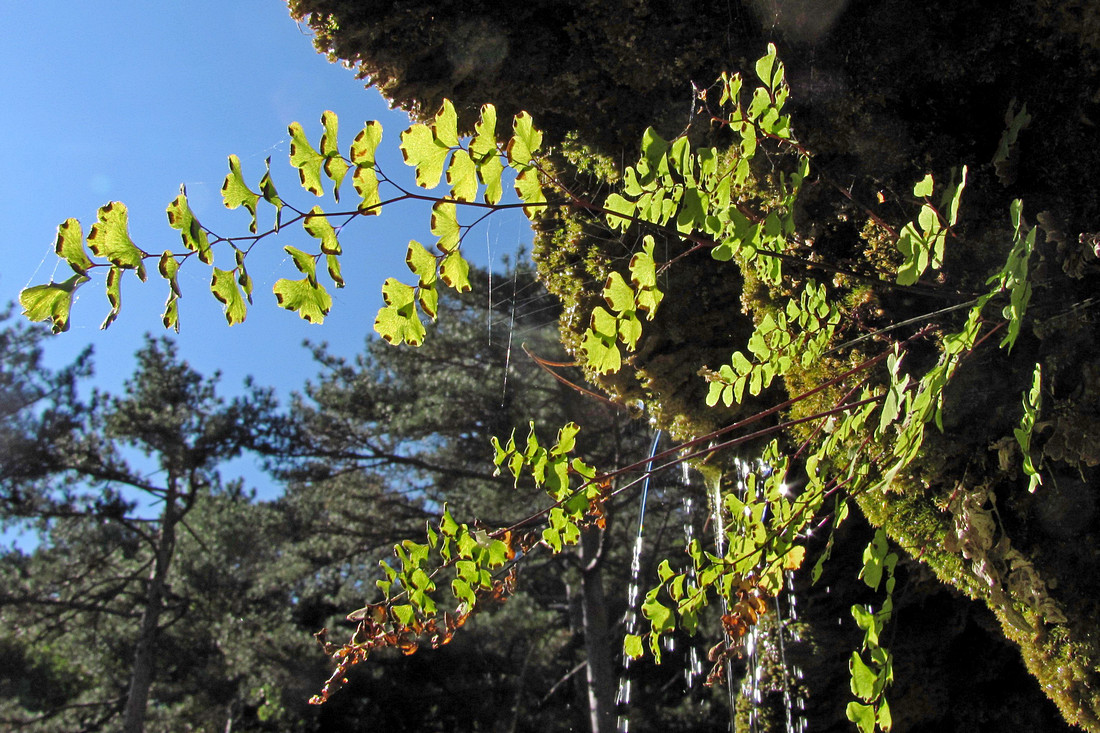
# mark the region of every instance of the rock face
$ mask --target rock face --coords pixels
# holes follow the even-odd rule
[[[1100,562],[1096,467],[1100,462],[1100,357],[1097,350],[1100,204],[1093,179],[1100,155],[1100,11],[1085,0],[827,2],[664,3],[531,0],[502,16],[479,15],[468,3],[341,0],[291,0],[291,10],[316,30],[318,48],[352,64],[395,103],[418,115],[432,114],[444,97],[454,100],[467,127],[482,103],[493,102],[504,117],[527,109],[555,148],[553,162],[580,192],[595,191],[637,156],[637,142],[649,124],[668,139],[686,130],[694,141],[724,142],[693,110],[694,86],[705,89],[723,70],[747,70],[772,39],[787,66],[797,137],[815,155],[798,222],[820,260],[863,271],[893,268],[891,243],[874,220],[906,221],[899,204],[926,171],[945,181],[952,167],[967,164],[971,173],[955,238],[948,242],[943,279],[922,292],[854,286],[843,313],[855,335],[958,303],[953,294],[978,292],[1011,243],[1008,202],[1022,198],[1025,218],[1041,226],[1030,317],[1012,352],[987,347],[970,356],[947,391],[942,433],[930,431],[919,459],[887,489],[856,498],[866,520],[885,529],[910,556],[898,594],[896,730],[953,729],[1058,728],[1049,707],[1023,705],[1043,692],[1070,723],[1100,730]],[[661,310],[623,372],[597,381],[620,400],[641,405],[682,437],[698,434],[829,379],[847,366],[824,358],[757,401],[719,412],[704,407],[700,367],[724,363],[747,340],[754,314],[774,305],[774,294],[700,254],[668,269]],[[534,251],[544,282],[563,300],[563,341],[576,352],[606,274],[625,265],[634,244],[580,215],[555,213],[542,220]],[[854,602],[856,561],[840,568],[829,593],[805,589],[822,614],[810,619],[821,668],[816,695],[847,695],[834,678],[853,642],[834,635],[838,611],[827,596]],[[1013,435],[1036,362],[1043,366],[1042,404],[1030,447],[1044,482],[1031,494]],[[992,164],[1009,114],[1026,104],[1031,123],[1020,130],[1010,153]],[[813,730],[848,726],[835,706],[821,712]],[[656,242],[664,261],[686,250],[682,241]],[[1018,673],[1017,646],[1034,680]],[[862,347],[868,355],[883,346],[871,340]],[[768,170],[756,170],[762,188],[768,185]]]

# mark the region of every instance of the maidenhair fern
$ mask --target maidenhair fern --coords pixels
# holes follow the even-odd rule
[[[168,223],[180,236],[182,250],[151,254],[130,240],[126,206],[114,201],[101,208],[86,238],[77,219],[59,225],[55,250],[75,273],[67,280],[24,289],[20,299],[27,316],[66,330],[75,291],[105,269],[110,325],[120,311],[120,281],[128,270],[144,282],[149,259],[168,286],[163,325],[179,330],[179,269],[193,259],[211,268],[210,287],[231,326],[244,320],[254,295],[246,258],[256,243],[299,223],[314,243],[310,248],[284,247],[300,277],[279,279],[272,288],[279,306],[320,324],[333,306],[328,287],[343,288],[341,225],[403,202],[428,202],[432,243],[408,242],[405,259],[412,279],[387,278],[374,330],[390,344],[420,345],[437,314],[440,287],[469,291],[469,266],[462,252],[466,215],[520,207],[532,220],[552,206],[593,212],[617,232],[637,231],[639,244],[623,270],[611,270],[601,284],[576,356],[593,374],[620,372],[664,301],[657,274],[685,256],[705,250],[719,268],[759,282],[773,294],[771,310],[758,312],[748,341],[716,369],[698,365],[709,385],[706,406],[739,404],[836,351],[844,314],[836,284],[802,274],[822,267],[811,243],[798,238],[798,199],[811,173],[811,156],[798,143],[784,109],[790,93],[783,68],[771,46],[754,67],[760,84],[749,95],[740,75],[724,75],[714,123],[733,134],[731,146],[693,149],[685,136],[668,142],[650,128],[643,134],[640,157],[601,202],[585,200],[545,172],[542,134],[526,112],[514,117],[508,140],[499,139],[495,107],[482,106],[472,137],[460,137],[455,108],[446,100],[433,118],[401,132],[399,147],[418,187],[405,191],[383,173],[375,156],[384,134],[380,122],[367,122],[343,154],[336,114],[325,111],[316,148],[300,124],[290,124],[290,161],[305,192],[340,203],[341,187],[348,178],[359,199],[351,210],[294,207],[277,190],[268,162],[255,190],[249,186],[239,159],[232,155],[221,193],[225,207],[247,211],[249,237],[222,238],[200,224],[183,189],[167,208]],[[838,526],[847,513],[847,498],[888,486],[919,456],[929,423],[941,429],[944,394],[964,359],[1000,330],[1002,348],[1011,349],[1019,337],[1032,293],[1028,267],[1036,239],[1016,200],[1009,211],[1014,237],[1006,262],[971,303],[961,326],[932,335],[929,324],[901,341],[877,332],[884,345],[829,382],[760,415],[772,415],[829,387],[836,391],[832,405],[812,415],[745,433],[752,418],[696,438],[662,455],[660,470],[683,460],[698,461],[727,509],[721,555],[692,542],[682,569],[666,558],[642,608],[650,630],[624,639],[626,654],[660,656],[660,638],[678,628],[695,634],[701,614],[718,598],[727,610],[720,621],[734,637],[751,627],[805,556],[804,537],[812,524]],[[441,520],[427,524],[423,541],[407,540],[393,547],[395,560],[381,563],[380,599],[349,616],[359,627],[346,644],[325,643],[338,668],[317,701],[323,701],[351,666],[382,645],[413,652],[420,644],[443,645],[476,609],[507,598],[515,581],[514,568],[539,545],[556,554],[577,542],[585,525],[603,525],[603,502],[626,487],[615,482],[630,467],[599,471],[574,454],[578,425],[561,427],[554,444],[542,443],[533,424],[525,441],[493,439],[495,469],[529,480],[546,494],[543,511],[512,526],[488,529],[460,523],[445,509]],[[865,552],[861,577],[874,590],[885,580],[885,599],[878,611],[859,605],[851,610],[864,639],[849,661],[853,699],[847,715],[863,732],[892,725],[885,693],[893,677],[893,658],[881,644],[882,626],[890,619],[896,557],[880,529]],[[912,188],[919,210],[894,238],[899,266],[877,284],[902,290],[945,266],[947,242],[954,234],[968,173],[964,165],[933,206],[936,184],[929,173]],[[719,469],[701,461],[726,447],[805,423],[815,429],[803,446],[788,452],[773,438],[764,453],[771,472],[738,493]],[[1038,363],[1016,435],[1031,491],[1042,481],[1029,449],[1040,406],[1041,381]],[[754,169],[763,150],[790,157],[763,184]],[[665,263],[655,259],[655,235],[683,241],[685,253]],[[921,342],[923,374],[907,371],[909,351]],[[232,251],[233,268],[214,267],[215,247]],[[795,496],[787,488],[793,464],[806,482]],[[833,545],[833,536],[812,571],[815,582]],[[505,171],[512,171],[514,198],[505,191]],[[1018,115],[1010,133],[1026,124]],[[719,653],[719,666],[735,652]],[[385,199],[383,183],[396,192]]]

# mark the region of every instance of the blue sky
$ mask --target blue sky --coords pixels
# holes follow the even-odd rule
[[[44,0],[36,3],[3,2],[7,30],[0,41],[0,125],[5,141],[0,180],[0,304],[15,300],[23,287],[67,278],[72,272],[52,252],[57,225],[69,217],[80,219],[86,234],[102,204],[116,200],[128,205],[131,237],[146,252],[181,249],[178,233],[168,227],[164,210],[184,182],[193,209],[203,224],[222,234],[247,234],[247,213],[223,209],[219,192],[231,152],[240,156],[246,181],[256,185],[269,155],[279,193],[299,206],[333,206],[331,197],[316,199],[302,190],[288,161],[288,123],[299,120],[316,146],[320,136],[320,114],[328,108],[339,114],[344,151],[366,119],[379,119],[385,130],[379,158],[385,171],[407,173],[397,150],[398,135],[409,121],[344,68],[315,52],[306,27],[298,27],[278,0],[106,2]],[[190,261],[180,271],[180,351],[202,373],[222,372],[224,392],[237,392],[246,374],[286,396],[317,373],[302,340],[327,341],[336,353],[354,355],[371,331],[385,276],[409,279],[403,256],[409,238],[428,240],[426,210],[407,206],[355,224],[343,232],[345,290],[332,290],[334,309],[321,327],[277,307],[270,288],[279,277],[300,277],[282,246],[310,247],[314,241],[295,225],[248,257],[249,271],[256,283],[255,301],[244,324],[229,328],[209,290],[209,267]],[[132,355],[145,333],[166,334],[159,320],[168,287],[149,262],[150,280],[143,285],[130,273],[123,279],[121,316],[106,332],[98,327],[109,311],[101,274],[78,290],[70,331],[50,340],[48,358],[59,366],[90,343],[96,352],[96,385],[115,392],[133,369]],[[491,222],[465,240],[468,256],[477,263],[497,262],[531,237],[514,217]]]

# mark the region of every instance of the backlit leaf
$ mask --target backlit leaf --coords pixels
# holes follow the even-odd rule
[[[292,258],[297,269],[306,275],[312,282],[316,282],[316,262],[314,256],[296,248],[291,246],[287,246],[283,248]]]
[[[223,310],[229,326],[243,322],[246,316],[247,308],[238,283],[233,271],[227,271],[214,267],[210,286],[213,294],[223,305]]]
[[[26,288],[21,291],[19,298],[20,304],[23,308],[23,314],[32,321],[50,320],[53,332],[58,333],[68,330],[73,295],[78,287],[90,279],[82,274],[75,274],[63,283],[53,283]]]
[[[520,172],[515,179],[514,187],[517,194],[526,205],[522,208],[529,219],[534,219],[543,208],[542,204],[545,204],[546,200],[539,178],[537,169],[529,168]]]
[[[604,209],[609,212],[606,216],[608,225],[614,228],[621,229],[625,231],[629,226],[631,222],[628,217],[633,217],[635,213],[635,202],[629,200],[617,193],[611,193],[604,202]]]
[[[415,289],[389,277],[383,284],[383,297],[387,305],[380,310],[375,321],[374,328],[384,340],[394,345],[405,343],[417,347],[422,342],[426,332],[416,312],[415,299]]]
[[[381,212],[382,202],[379,194],[377,174],[373,168],[359,167],[353,172],[353,184],[361,199],[357,209],[367,215],[376,215]]]
[[[876,721],[875,711],[873,706],[852,701],[847,704],[846,709],[846,716],[851,722],[855,723],[860,733],[874,733]]]
[[[933,192],[934,181],[931,174],[926,174],[924,178],[915,185],[913,191],[913,195],[920,198],[931,196]]]
[[[290,153],[290,163],[298,169],[301,184],[303,188],[316,196],[324,195],[321,183],[321,168],[325,161],[325,157],[310,144],[300,123],[294,122],[288,126],[288,132],[291,136]]]
[[[961,196],[967,181],[968,169],[965,165],[961,167],[960,179],[957,184],[945,191],[941,207],[941,210],[946,212],[948,226],[954,226],[958,218],[958,210]]]
[[[627,312],[633,312],[636,308],[634,292],[630,286],[618,272],[612,272],[607,279],[602,293],[606,301],[613,310],[620,313]]]
[[[642,327],[640,322],[634,314],[632,312],[627,316],[621,317],[618,322],[618,337],[632,352],[635,348],[636,344],[642,333]]]
[[[611,338],[602,337],[592,330],[586,332],[582,347],[586,354],[588,366],[600,374],[609,374],[618,372],[621,367],[621,355],[615,342],[617,334]]]
[[[631,659],[639,659],[643,654],[642,636],[631,634],[627,634],[624,639],[624,654]]]
[[[470,144],[469,149],[471,155],[479,166],[483,164],[485,157],[497,157],[497,152],[495,132],[496,124],[496,110],[492,104],[486,104],[481,107],[479,119],[475,126],[475,134]]]
[[[264,200],[276,207],[276,215],[274,229],[277,233],[281,225],[281,213],[284,203],[279,196],[273,182],[270,173],[270,163],[271,159],[270,156],[265,159],[265,173],[261,180],[259,185],[260,193]]]
[[[433,133],[431,128],[424,124],[415,124],[402,133],[400,147],[406,164],[415,168],[417,186],[430,189],[438,185],[443,172],[444,164],[450,149],[438,141]]]
[[[594,332],[603,337],[609,339],[613,342],[617,339],[618,327],[618,322],[614,315],[610,314],[607,310],[598,306],[592,310],[591,321],[591,326]]]
[[[877,674],[864,663],[858,652],[853,651],[849,664],[851,676],[851,692],[864,701],[872,701],[876,696],[875,686],[878,680]]]
[[[663,293],[656,286],[656,266],[653,254],[655,244],[651,235],[644,238],[643,250],[634,254],[629,265],[632,278],[632,283],[637,290],[636,295],[637,309],[647,313],[647,318],[651,320],[659,304],[663,298]]]
[[[426,315],[431,319],[435,320],[438,310],[439,292],[434,286],[420,286],[417,293],[417,302]]]
[[[410,240],[405,260],[408,267],[419,278],[419,287],[430,287],[435,283],[437,262],[436,258],[416,240]]]
[[[318,283],[315,277],[308,277],[301,280],[280,279],[275,283],[273,290],[279,305],[284,308],[298,312],[301,318],[315,324],[321,324],[332,306],[332,300],[325,288]]]
[[[59,226],[55,247],[56,255],[65,259],[76,273],[86,275],[88,269],[94,265],[89,258],[84,247],[83,231],[79,221],[74,218],[69,218]]]
[[[454,251],[444,257],[440,265],[439,274],[445,284],[460,292],[468,292],[471,288],[468,277],[469,271],[469,264],[458,251]]]
[[[503,194],[502,176],[504,167],[499,156],[495,154],[485,158],[483,162],[478,165],[477,171],[479,180],[486,186],[484,193],[484,202],[490,204],[495,204],[499,202]]]
[[[346,284],[342,276],[339,260],[336,255],[328,254],[326,257],[327,272],[337,288],[343,288]]]
[[[92,228],[88,236],[88,244],[93,253],[108,260],[115,266],[122,269],[134,269],[140,280],[145,281],[146,277],[143,260],[147,254],[137,247],[130,238],[128,230],[128,213],[125,205],[120,202],[111,202],[97,210],[97,222]]]
[[[334,183],[334,198],[338,203],[340,195],[339,189],[349,168],[348,164],[340,155],[338,145],[338,118],[335,112],[325,111],[322,116],[321,120],[324,130],[321,141],[321,153],[325,158],[323,168],[326,174]]]
[[[470,202],[476,200],[478,185],[478,178],[476,166],[468,153],[461,149],[455,151],[447,171],[446,178],[447,182],[452,188],[451,197],[457,200]]]
[[[336,232],[319,206],[314,206],[309,215],[303,221],[303,226],[307,233],[320,241],[321,252],[325,254],[338,255],[342,253]]]
[[[162,322],[166,330],[170,328],[179,334],[178,297],[175,293],[170,293],[166,302],[164,311],[162,314]]]
[[[442,145],[452,148],[458,146],[459,142],[457,127],[457,116],[451,100],[444,99],[440,108],[435,117],[433,125],[435,136]]]
[[[526,112],[522,112],[514,118],[513,128],[514,134],[507,146],[506,152],[510,165],[518,170],[525,170],[532,162],[534,157],[539,151],[542,141],[542,133],[533,127],[533,118]]]
[[[441,201],[433,205],[430,221],[430,228],[432,233],[439,237],[435,246],[442,253],[451,253],[459,246],[461,230],[457,220],[457,209],[455,204]]]
[[[361,168],[373,168],[375,164],[375,155],[377,147],[382,139],[383,129],[381,123],[377,121],[368,121],[353,141],[350,151],[350,157],[353,164]]]
[[[776,59],[776,48],[774,44],[769,43],[766,55],[760,58],[755,65],[755,70],[758,77],[766,86],[773,87],[772,80],[773,69]]]
[[[122,270],[115,266],[113,266],[109,269],[106,281],[106,295],[112,308],[99,327],[103,330],[107,329],[114,321],[120,312],[121,306],[121,280]]]
[[[257,232],[256,215],[256,210],[259,194],[252,192],[244,181],[238,156],[230,154],[229,159],[230,173],[226,176],[221,189],[224,204],[226,208],[232,210],[244,205],[252,216],[252,220],[249,229],[253,233]]]
[[[171,291],[177,296],[181,295],[178,283],[177,276],[179,264],[170,251],[165,251],[161,256],[158,265],[158,271],[162,277],[169,281]]]

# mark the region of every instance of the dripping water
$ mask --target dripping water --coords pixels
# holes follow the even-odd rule
[[[642,485],[638,522],[633,546],[631,564],[631,574],[628,590],[627,608],[624,619],[626,634],[637,634],[638,620],[637,610],[640,593],[641,556],[642,552],[645,512],[653,466],[653,461],[663,432],[659,430],[655,433],[649,456],[649,460],[646,465],[647,473]],[[633,659],[624,652],[622,658],[623,670],[620,680],[616,703],[618,709],[617,726],[619,733],[629,733],[629,718],[628,714],[631,696],[630,667]]]
[[[797,599],[793,592],[793,572],[787,571],[785,575],[786,592],[777,597],[772,605],[772,624],[754,624],[743,638],[746,672],[741,685],[741,693],[749,703],[748,716],[749,731],[756,733],[760,725],[759,711],[764,703],[765,671],[764,657],[772,646],[778,654],[787,733],[805,733],[807,726],[805,715],[805,701],[801,693],[803,676],[802,667],[790,665],[787,658],[787,646],[789,642],[798,643],[801,639],[797,631]],[[771,473],[770,467],[760,461],[755,465],[739,459],[736,463],[737,473],[737,489],[742,500],[746,502],[759,500],[765,478]],[[754,496],[748,496],[750,482],[753,487]],[[749,482],[750,475],[755,475],[756,481]],[[783,609],[784,601],[787,607],[785,619]],[[727,666],[727,676],[731,669]]]
[[[681,482],[684,488],[682,503],[684,520],[683,527],[686,547],[690,548],[694,540],[694,499],[690,491],[690,470],[688,465],[685,461],[681,466]],[[689,645],[688,656],[688,664],[684,671],[686,688],[690,690],[694,685],[695,680],[703,674],[702,660],[696,645]],[[693,586],[697,584],[697,575],[694,563],[690,563],[688,570],[689,581]]]

